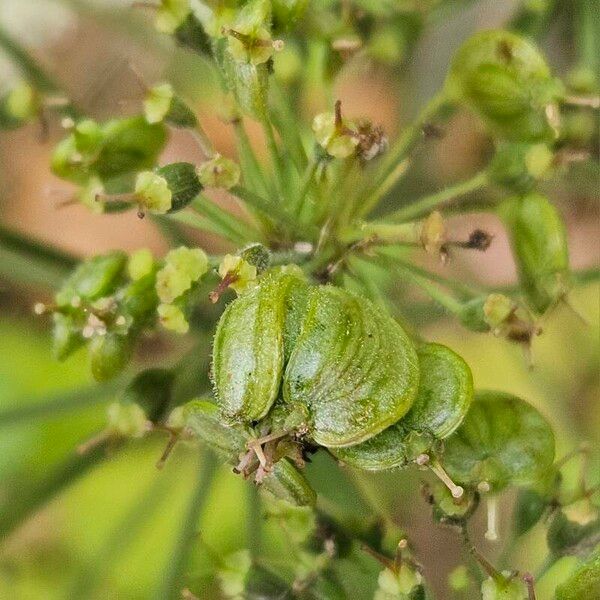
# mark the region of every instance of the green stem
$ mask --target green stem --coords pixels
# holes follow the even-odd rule
[[[373,190],[369,194],[359,207],[355,213],[356,216],[363,217],[370,213],[396,184],[406,171],[409,165],[409,160],[405,159],[397,164],[387,177]]]
[[[423,216],[435,209],[443,206],[447,204],[458,197],[465,195],[483,187],[488,183],[489,179],[486,171],[481,171],[469,179],[451,186],[445,188],[433,194],[420,198],[406,206],[386,215],[385,218],[390,220],[403,222],[415,219]]]
[[[238,153],[245,183],[254,191],[263,194],[269,194],[270,188],[249,140],[248,136],[241,119],[234,122],[234,130],[237,142]]]
[[[432,97],[419,114],[412,124],[407,127],[392,146],[384,157],[383,162],[375,178],[374,185],[372,189],[377,190],[386,180],[390,175],[406,157],[421,137],[422,133],[422,128],[444,108],[448,105],[448,100],[443,90]]]
[[[415,245],[419,243],[420,231],[419,223],[397,223],[375,222],[360,222],[340,230],[338,236],[339,241],[346,244],[372,239],[374,243],[380,242]]]
[[[388,256],[378,252],[377,258],[383,258],[392,269],[402,277],[420,288],[437,303],[453,314],[459,314],[462,308],[462,303],[444,292],[434,283],[415,270],[412,266],[407,263],[400,263]]]
[[[241,200],[250,208],[254,209],[270,220],[275,220],[287,226],[292,231],[298,229],[298,223],[280,204],[273,201],[269,198],[265,198],[240,185],[232,187],[229,191],[234,195]]]
[[[314,182],[314,177],[319,164],[319,160],[314,154],[308,163],[302,176],[296,197],[293,199],[292,208],[292,213],[298,216],[302,214],[309,191]]]
[[[285,167],[277,143],[271,122],[267,117],[261,123],[265,136],[269,153],[274,171],[276,186],[276,196],[280,199],[284,199],[286,188],[284,179]]]
[[[201,195],[192,201],[191,207],[202,216],[230,232],[230,240],[240,243],[262,239],[262,234],[251,225],[225,210],[205,196]]]
[[[153,596],[157,600],[175,600],[180,598],[182,583],[187,560],[193,543],[197,535],[198,522],[209,495],[218,465],[216,457],[212,452],[206,451],[203,455],[202,465],[199,469],[196,484],[174,548],[170,555],[170,559],[157,590]]]
[[[296,167],[300,170],[307,164],[307,157],[299,129],[299,122],[291,106],[287,95],[282,89],[276,78],[272,78],[272,84],[270,87],[276,109],[277,122],[274,123],[282,140],[284,141],[286,149],[293,161]]]
[[[256,558],[260,556],[262,532],[262,511],[260,494],[256,485],[247,485],[247,523],[248,545],[249,550],[252,557]]]

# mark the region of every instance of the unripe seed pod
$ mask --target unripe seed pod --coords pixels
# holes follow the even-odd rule
[[[563,583],[556,588],[556,600],[580,600],[586,598],[597,598],[600,591],[600,547],[597,546],[585,562],[578,567],[568,580]]]
[[[243,429],[225,425],[220,417],[218,406],[211,402],[203,400],[194,400],[184,406],[184,415],[186,426],[211,448],[217,452],[232,465],[238,464],[240,455],[244,454],[247,450],[247,444],[249,437]],[[274,464],[271,471],[262,479],[262,488],[273,497],[284,500],[298,506],[313,506],[316,501],[316,494],[300,472],[288,459],[284,458]]]
[[[271,254],[268,248],[259,243],[254,243],[243,248],[240,254],[242,259],[255,267],[258,275],[259,275],[268,269],[271,259]]]
[[[155,319],[155,312],[159,302],[155,286],[156,276],[154,272],[151,272],[141,278],[128,284],[119,294],[123,309],[127,316],[132,319],[136,329],[140,329],[153,323]]]
[[[100,151],[92,166],[93,170],[104,180],[110,179],[125,174],[153,167],[166,142],[167,132],[163,124],[150,124],[141,116],[109,121],[103,127],[104,142]]]
[[[522,197],[515,197],[502,204],[501,213],[509,233],[514,258],[517,265],[521,285],[531,306],[539,313],[543,313],[567,293],[570,278],[568,248],[565,226],[556,208],[543,195],[532,193]]]
[[[294,297],[301,292],[305,284],[296,275],[279,272],[273,275],[267,274],[261,284],[228,305],[219,322],[213,348],[213,375],[217,399],[225,418],[232,421],[249,422],[258,420],[265,416],[273,404],[279,391],[284,363],[284,333],[287,316],[287,307]]]
[[[277,270],[265,275],[258,286],[229,305],[218,326],[213,351],[213,373],[218,402],[226,419],[239,422],[250,422],[263,418],[274,403],[282,383],[283,399],[289,410],[308,409],[308,435],[315,443],[328,447],[349,446],[368,439],[394,423],[408,411],[416,395],[419,373],[415,350],[402,328],[368,302],[337,288],[325,286],[307,286],[293,271]]]
[[[509,394],[490,391],[478,392],[464,421],[455,433],[446,440],[443,456],[446,469],[453,478],[464,484],[474,485],[486,481],[495,493],[508,484],[527,485],[538,482],[552,466],[554,459],[554,437],[551,427],[538,411],[522,400]]]
[[[292,350],[283,381],[283,398],[290,405],[307,406],[310,414],[310,436],[315,442],[328,448],[354,445],[373,437],[405,415],[412,405],[417,392],[419,372],[417,355],[411,341],[398,323],[373,306],[369,301],[332,286],[321,286],[310,289],[304,318],[298,338]]]
[[[467,104],[484,118],[495,132],[507,139],[517,141],[536,141],[555,138],[555,132],[548,115],[562,91],[560,82],[552,78],[544,58],[530,42],[512,33],[498,30],[477,33],[466,41],[455,56],[446,83],[446,93],[451,100]]]
[[[112,120],[101,126],[88,119],[76,124],[71,134],[58,144],[52,156],[52,170],[59,177],[83,185],[94,175],[104,182],[145,169],[154,167],[158,156],[164,147],[167,135],[165,127],[162,123],[149,124],[143,116]]]
[[[122,371],[129,362],[133,353],[133,341],[131,336],[117,334],[109,332],[104,335],[97,335],[92,338],[89,345],[89,352],[91,360],[91,368],[92,374],[97,381],[105,381],[111,379]]]
[[[167,212],[172,213],[184,208],[201,192],[203,187],[196,173],[196,169],[191,163],[183,162],[179,162],[166,165],[156,170],[157,174],[165,179],[171,194],[171,206]]]
[[[500,143],[497,148],[489,169],[490,180],[516,193],[522,194],[531,191],[537,183],[552,166],[553,154],[546,144]]]
[[[469,368],[462,358],[445,346],[434,344],[427,344],[417,349],[421,378],[416,398],[412,407],[406,416],[376,436],[359,445],[334,449],[333,453],[337,458],[350,465],[369,470],[382,470],[407,466],[420,455],[430,451],[436,439],[442,439],[453,433],[460,424],[469,409],[473,394],[472,376]]]

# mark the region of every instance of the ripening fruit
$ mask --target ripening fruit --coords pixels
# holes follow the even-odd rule
[[[417,392],[419,369],[415,350],[404,330],[392,319],[384,315],[369,302],[340,289],[329,286],[310,286],[293,271],[282,269],[266,273],[257,287],[241,296],[227,307],[218,325],[213,350],[213,376],[218,403],[225,418],[231,422],[250,423],[266,416],[281,391],[284,404],[290,412],[308,410],[308,435],[315,443],[328,447],[349,446],[369,439],[405,415],[411,406]]]
[[[532,308],[539,313],[543,313],[565,296],[568,290],[570,277],[569,266],[568,244],[564,222],[556,209],[545,196],[535,193],[531,193],[525,196],[508,199],[501,207],[501,213],[508,231],[521,285]]]
[[[489,174],[490,180],[514,193],[524,194],[532,190],[540,179],[550,170],[554,156],[547,144],[534,144],[505,142],[498,145],[489,167]]]
[[[446,438],[456,430],[469,410],[473,394],[473,387],[471,371],[462,358],[445,346],[434,344],[426,344],[417,349],[420,372],[420,384],[414,404],[406,416],[376,436],[360,444],[344,448],[334,449],[333,454],[345,463],[367,470],[382,470],[407,466],[420,455],[430,451],[436,440]]]
[[[508,140],[529,142],[551,140],[556,137],[552,116],[555,109],[555,102],[562,92],[561,82],[553,78],[543,56],[531,42],[510,32],[498,30],[476,33],[465,42],[455,55],[446,82],[445,91],[449,100],[467,105],[481,116],[495,133]]]
[[[208,447],[217,452],[232,465],[238,465],[240,455],[247,451],[248,434],[241,428],[227,426],[223,423],[219,411],[219,407],[210,401],[202,400],[193,400],[184,406],[184,416],[186,427],[199,437]],[[283,458],[274,464],[271,471],[262,479],[261,488],[270,495],[298,506],[313,506],[316,501],[316,494],[303,475],[287,458]]]
[[[461,426],[445,441],[443,457],[446,470],[458,482],[475,486],[481,482],[487,482],[492,491],[497,491],[509,484],[526,485],[536,483],[552,466],[554,459],[554,437],[550,425],[538,411],[526,402],[509,394],[491,391],[477,392],[474,401]]]

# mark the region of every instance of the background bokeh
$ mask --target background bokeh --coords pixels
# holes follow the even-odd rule
[[[154,466],[166,440],[157,433],[100,463],[49,501],[31,493],[73,455],[74,447],[102,427],[109,395],[77,403],[77,390],[91,385],[85,356],[79,353],[61,365],[51,358],[48,321],[32,316],[32,303],[50,298],[53,274],[39,273],[38,285],[24,284],[16,271],[0,275],[0,522],[0,597],[18,600],[66,598],[137,599],[161,597],[160,591],[201,468],[196,450],[181,443],[160,473]],[[167,79],[193,104],[220,153],[233,157],[235,152],[231,134],[214,109],[217,86],[203,60],[181,51],[153,33],[142,11],[132,11],[125,1],[1,0],[0,26],[22,42],[59,81],[80,106],[97,118],[136,112],[143,92],[130,65],[149,82]],[[598,444],[600,431],[598,283],[591,282],[572,291],[569,301],[586,322],[562,305],[545,318],[543,335],[534,341],[535,368],[530,370],[519,348],[487,335],[471,333],[436,312],[414,313],[427,338],[454,347],[471,364],[477,388],[498,388],[524,397],[540,409],[556,429],[559,457],[585,439],[595,445],[590,470],[600,482]],[[42,141],[37,124],[0,134],[0,224],[82,257],[119,247],[129,251],[145,245],[160,255],[168,247],[149,219],[140,222],[133,213],[104,216],[93,215],[82,206],[57,206],[73,191],[49,172],[51,146],[63,135],[58,122],[51,122],[50,139]],[[451,54],[472,31],[504,23],[518,7],[515,1],[467,3],[426,31],[409,60],[397,68],[376,66],[366,61],[350,64],[339,80],[338,91],[348,115],[368,115],[393,136],[443,80]],[[433,526],[428,506],[418,497],[418,476],[397,474],[370,476],[370,491],[408,534],[434,586],[442,591],[446,575],[459,561],[455,534]],[[430,153],[418,156],[413,170],[391,201],[421,194],[472,174],[483,162],[490,148],[479,123],[467,113],[456,113]],[[203,584],[206,598],[218,598],[205,545],[219,555],[247,546],[245,500],[249,487],[223,467],[198,524],[202,539],[188,567]],[[581,164],[549,191],[567,221],[573,270],[599,266],[599,171]],[[493,217],[471,214],[453,220],[450,227],[457,238],[477,225],[495,234],[492,247],[484,254],[458,256],[447,268],[468,279],[498,286],[514,284],[515,274],[505,234]],[[573,63],[573,35],[567,12],[548,26],[540,42],[554,69],[563,74]],[[137,359],[137,365],[170,362],[190,349],[189,344],[166,336],[146,341]],[[344,476],[322,457],[309,470],[309,476],[326,497],[342,493],[338,484]],[[521,568],[536,569],[545,553],[543,531],[536,529],[517,550]],[[163,161],[203,159],[193,139],[184,132],[175,132],[168,146]],[[369,598],[378,567],[366,556],[358,572],[348,567],[347,578],[356,580],[357,598]],[[48,413],[38,407],[68,390],[73,392],[68,408]],[[325,107],[326,99],[316,90],[305,98],[304,120]],[[267,554],[286,550],[274,524],[265,543]],[[345,508],[360,520],[365,502],[349,492]],[[227,249],[212,237],[195,235],[199,244],[214,252]],[[15,76],[14,67],[0,54],[0,83]],[[24,522],[13,528],[10,516],[31,505],[37,507]],[[259,129],[249,128],[258,153],[263,150]],[[502,501],[502,516],[510,514],[512,497],[509,493]],[[499,554],[497,547],[482,540],[482,548],[490,557]],[[218,200],[237,211],[231,199],[224,196]]]

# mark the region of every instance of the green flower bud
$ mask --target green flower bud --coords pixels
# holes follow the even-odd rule
[[[239,294],[242,294],[255,286],[257,279],[257,266],[245,260],[242,256],[238,256],[226,254],[219,265],[218,272],[222,279],[228,281],[228,286]]]
[[[490,180],[517,193],[525,193],[531,191],[537,183],[551,168],[554,156],[546,144],[500,143],[497,148],[489,169]]]
[[[475,511],[478,505],[478,497],[471,490],[467,490],[458,498],[452,495],[448,487],[440,482],[435,482],[430,489],[429,501],[433,506],[433,513],[434,519],[438,522],[446,524],[461,524],[466,522]]]
[[[113,293],[122,279],[127,259],[126,253],[117,251],[88,259],[79,265],[63,285],[61,289],[55,296],[56,303],[60,306],[73,306],[83,300],[94,300]]]
[[[523,600],[529,596],[525,584],[512,573],[508,571],[504,571],[501,577],[489,577],[481,585],[482,600]]]
[[[182,246],[169,252],[165,257],[164,267],[157,273],[156,284],[156,289],[161,302],[168,304],[178,298],[206,273],[208,269],[208,258],[202,249],[198,248],[192,249]]]
[[[409,598],[422,583],[422,577],[419,572],[405,562],[397,572],[387,568],[380,572],[378,579],[378,587],[375,593],[374,600],[405,600]]]
[[[320,146],[324,148],[328,154],[336,158],[346,158],[354,154],[360,141],[358,130],[355,124],[351,121],[342,118],[339,100],[336,104],[336,109],[335,113],[322,113],[316,116],[313,121],[312,128],[316,139]]]
[[[570,279],[568,247],[564,223],[555,207],[543,195],[532,193],[525,196],[513,198],[502,204],[501,212],[509,234],[514,258],[517,265],[521,285],[531,306],[539,313],[543,313],[567,294]]]
[[[107,333],[104,335],[99,335],[92,337],[89,346],[89,352],[91,360],[91,366],[92,374],[97,381],[105,381],[111,379],[122,371],[127,365],[132,357],[133,349],[133,340],[128,336],[111,333]]]
[[[450,100],[466,104],[484,118],[493,130],[506,139],[517,141],[534,141],[555,138],[555,130],[551,114],[556,112],[555,102],[562,92],[561,83],[552,78],[546,62],[535,46],[525,39],[506,31],[484,31],[476,34],[467,40],[455,55],[446,83],[446,92]]]
[[[167,329],[179,334],[186,334],[189,330],[189,324],[183,311],[177,306],[173,304],[160,304],[157,309],[161,325]]]
[[[202,185],[208,187],[230,189],[239,183],[241,173],[240,168],[237,163],[232,160],[222,156],[220,154],[216,154],[209,160],[200,165],[197,169],[197,175]]]
[[[165,214],[172,208],[172,193],[169,187],[167,180],[156,173],[151,171],[145,171],[138,174],[135,185],[135,193],[136,199],[142,211],[145,209],[157,214]]]
[[[121,399],[121,405],[135,406],[139,408],[144,416],[144,422],[149,421],[155,424],[162,422],[167,415],[170,407],[175,376],[173,370],[156,368],[146,370],[136,375],[126,388]]]
[[[129,277],[134,281],[136,281],[151,273],[154,269],[154,258],[151,251],[147,248],[141,248],[130,255],[127,264],[127,269]]]
[[[157,123],[164,121],[176,127],[187,128],[194,128],[197,124],[197,119],[193,111],[180,99],[175,95],[172,85],[165,83],[153,87],[149,91],[144,101],[144,113],[148,123]]]

